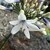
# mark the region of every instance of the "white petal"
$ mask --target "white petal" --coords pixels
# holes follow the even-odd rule
[[[29,39],[30,39],[30,34],[28,29],[26,25],[23,26],[25,36]]]
[[[40,31],[40,30],[36,25],[29,23],[27,23],[27,27],[29,28],[29,31]]]
[[[26,20],[26,16],[24,14],[20,13],[18,17],[18,20]]]
[[[38,18],[36,18],[32,20],[27,20],[28,23],[33,23],[37,22]]]
[[[18,25],[17,25],[14,27],[13,28],[11,31],[12,34],[15,34],[20,30],[21,26],[19,23]]]
[[[18,24],[18,21],[17,20],[16,21],[12,21],[8,22],[12,25],[14,25]]]

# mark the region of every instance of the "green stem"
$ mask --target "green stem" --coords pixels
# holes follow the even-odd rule
[[[5,42],[1,45],[0,50],[2,50],[2,49],[8,40],[10,38],[11,34],[9,34],[4,41]]]

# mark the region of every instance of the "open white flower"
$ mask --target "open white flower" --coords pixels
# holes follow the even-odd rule
[[[11,31],[12,34],[16,34],[19,30],[20,32],[21,27],[23,32],[24,31],[25,36],[29,39],[30,39],[30,35],[29,31],[40,31],[40,29],[34,24],[31,23],[35,23],[36,20],[35,19],[33,20],[26,20],[26,15],[25,17],[24,12],[25,11],[21,10],[19,16],[18,15],[18,20],[14,21],[12,21],[8,22],[12,25],[14,25],[13,29]]]

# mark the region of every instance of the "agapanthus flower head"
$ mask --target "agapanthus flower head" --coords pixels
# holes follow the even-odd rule
[[[21,10],[19,16],[18,15],[18,20],[8,22],[12,25],[14,25],[13,29],[11,31],[12,34],[16,34],[18,31],[22,30],[27,38],[30,39],[30,35],[29,31],[40,31],[40,29],[34,24],[36,20],[35,19],[33,20],[26,20],[26,17],[24,13],[24,10]],[[33,23],[33,24],[32,25],[32,23]],[[21,30],[21,28],[22,28],[22,29]]]
[[[20,2],[20,0],[4,0],[8,3],[13,3]]]

